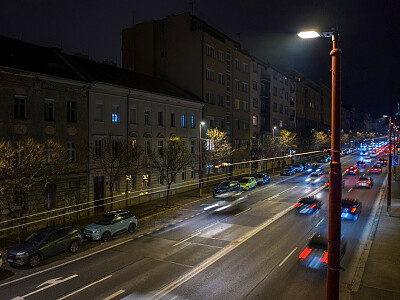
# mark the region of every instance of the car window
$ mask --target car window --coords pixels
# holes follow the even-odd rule
[[[72,228],[68,227],[69,228],[64,228],[57,231],[56,234],[56,239],[62,238],[68,236],[71,231]]]
[[[50,236],[49,234],[45,241],[48,243],[53,241],[57,239],[56,231],[55,233],[51,233]]]
[[[120,215],[116,215],[113,220],[113,222],[118,222],[122,220],[122,217]]]
[[[102,225],[109,225],[113,219],[114,215],[112,214],[105,214],[101,216],[95,223],[95,224]]]
[[[121,216],[122,220],[124,220],[132,217],[133,216],[131,212],[125,212],[127,213],[122,213]]]
[[[40,243],[47,235],[43,233],[40,232],[36,232],[34,233],[26,239],[27,242]]]

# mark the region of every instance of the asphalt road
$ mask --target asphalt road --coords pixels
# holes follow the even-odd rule
[[[121,299],[208,299],[320,299],[325,297],[326,277],[324,273],[305,268],[299,261],[298,256],[307,244],[308,239],[315,230],[327,231],[328,190],[323,186],[310,186],[305,184],[306,175],[299,174],[289,177],[274,177],[270,183],[244,193],[249,197],[233,211],[214,213],[202,209],[212,201],[197,204],[161,218],[165,224],[155,223],[143,230],[139,226],[137,232],[100,247],[95,254],[87,252],[56,263],[31,270],[22,270],[10,279],[0,283],[0,299]],[[347,240],[347,250],[341,264],[345,271],[340,275],[343,286],[350,284],[353,278],[360,249],[360,241],[368,231],[372,213],[386,175],[386,167],[383,174],[373,175],[375,182],[373,189],[357,189],[353,187],[358,176],[344,175],[345,185],[342,197],[355,197],[363,202],[363,210],[357,222],[342,220],[342,230]],[[314,192],[323,203],[322,209],[314,215],[297,215],[292,208],[297,199]],[[342,158],[342,168],[352,165],[358,160],[358,155],[349,155]],[[325,164],[325,172],[328,172],[329,164]]]

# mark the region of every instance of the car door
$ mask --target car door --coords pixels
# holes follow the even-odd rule
[[[116,234],[122,231],[124,231],[124,226],[122,218],[119,214],[116,214],[114,217],[113,221],[111,223],[110,228],[111,226],[111,231],[112,235]]]
[[[58,253],[57,247],[55,243],[56,239],[56,232],[52,232],[43,240],[42,245],[40,248],[42,259],[52,256]]]
[[[56,242],[59,253],[65,252],[68,251],[69,245],[71,240],[70,239],[70,235],[71,229],[69,226],[68,228],[64,228],[57,231],[56,234]]]

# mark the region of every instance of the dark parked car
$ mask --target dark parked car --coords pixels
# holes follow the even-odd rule
[[[319,200],[318,201],[315,195],[314,196],[304,197],[299,199],[297,203],[293,206],[297,209],[297,213],[302,214],[311,214],[317,211],[321,208],[322,204]]]
[[[265,173],[258,173],[254,176],[257,182],[257,185],[263,185],[263,184],[271,182],[270,181],[270,175],[269,175]]]
[[[304,166],[302,164],[298,163],[299,164],[294,164],[293,167],[294,168],[296,172],[300,172],[304,171]]]
[[[341,218],[344,219],[348,219],[352,220],[357,221],[361,212],[362,208],[362,204],[353,198],[345,198],[347,199],[342,199],[341,204]]]
[[[96,240],[100,239],[105,242],[110,240],[112,236],[125,232],[132,233],[139,223],[133,213],[127,210],[114,210],[116,211],[111,211],[104,214],[95,222],[85,227],[84,232],[84,237],[89,239]]]
[[[327,248],[328,242],[327,235],[320,232],[314,233],[305,249],[300,253],[299,258],[305,267],[318,270],[322,270],[324,271],[327,266],[328,255]],[[342,259],[346,251],[347,244],[345,239],[341,235],[340,252],[340,260]]]
[[[82,235],[81,231],[73,226],[61,225],[63,226],[58,226],[41,229],[31,235],[22,243],[8,249],[7,254],[7,261],[12,265],[27,265],[34,267],[38,265],[40,261],[49,257],[68,251],[74,254],[78,249],[82,240]]]
[[[295,174],[295,169],[291,166],[287,166],[283,168],[280,173],[281,176],[290,176],[294,174]]]
[[[240,191],[243,189],[238,181],[223,181],[215,188],[213,192],[213,196],[215,196],[224,193],[234,191]]]

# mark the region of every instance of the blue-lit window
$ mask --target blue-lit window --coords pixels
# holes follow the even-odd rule
[[[181,128],[185,128],[186,126],[185,119],[185,115],[183,115],[185,114],[181,115]]]
[[[112,123],[120,123],[120,106],[118,105],[112,105]]]
[[[190,119],[191,124],[191,128],[194,128],[194,115],[191,115],[191,121]]]

